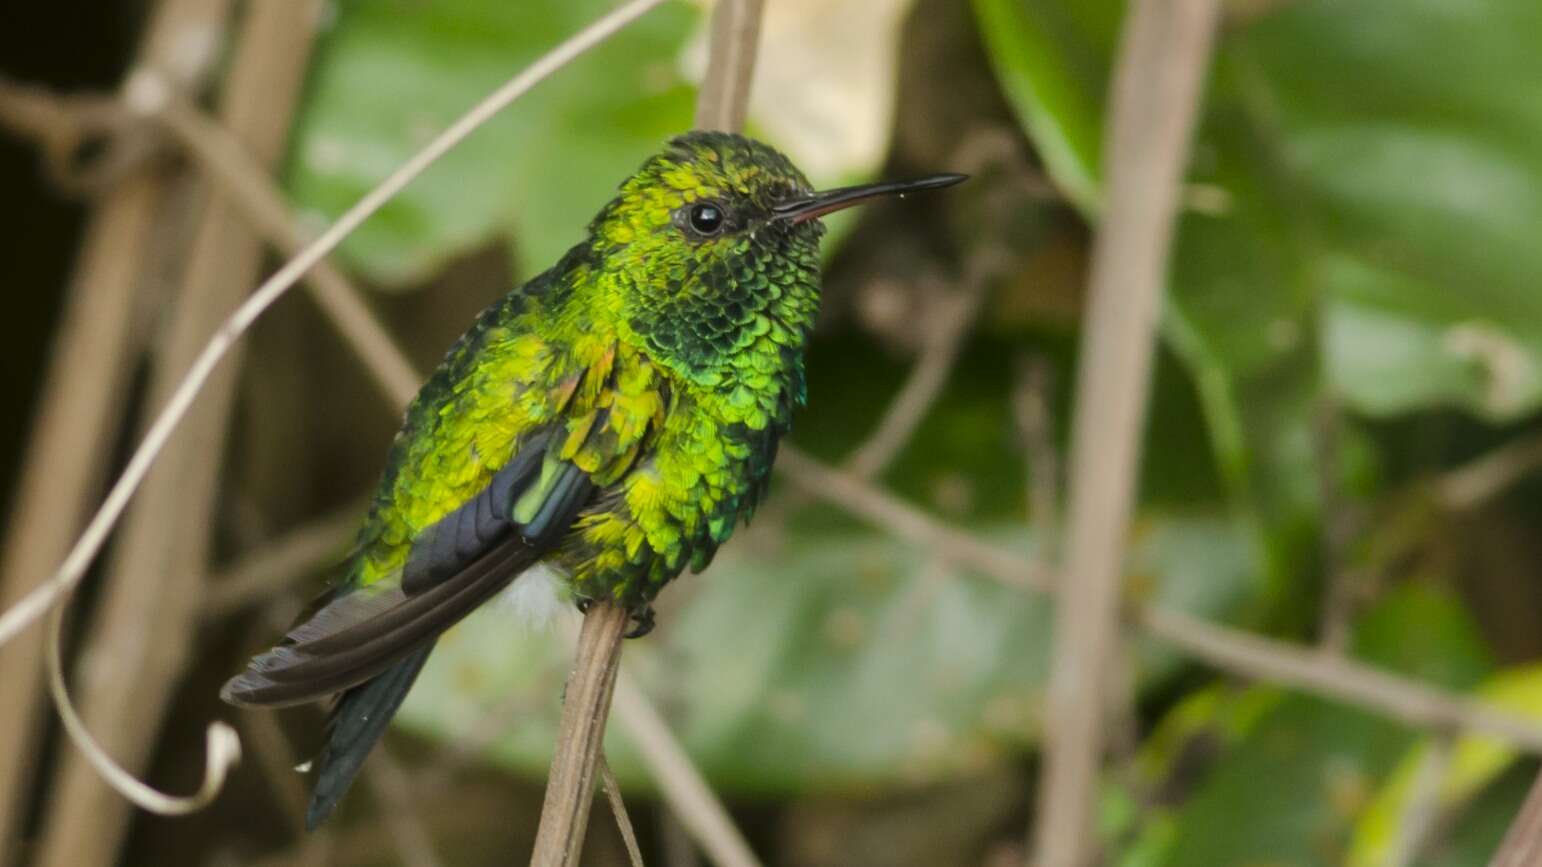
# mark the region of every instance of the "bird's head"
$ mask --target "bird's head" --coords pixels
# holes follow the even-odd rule
[[[645,343],[653,357],[685,373],[702,372],[711,379],[724,358],[744,351],[762,338],[794,337],[799,345],[812,322],[819,286],[818,243],[824,229],[818,217],[876,197],[957,183],[964,176],[942,175],[908,183],[880,184],[817,192],[787,157],[764,143],[735,134],[697,131],[678,136],[630,177],[590,226],[591,249],[601,260],[616,311]]]

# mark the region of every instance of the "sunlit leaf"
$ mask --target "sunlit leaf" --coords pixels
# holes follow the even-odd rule
[[[1385,862],[1396,840],[1398,829],[1414,795],[1414,785],[1433,748],[1428,737],[1409,750],[1377,794],[1356,826],[1347,864],[1351,867],[1375,867]],[[1484,737],[1460,737],[1452,745],[1436,787],[1436,802],[1441,811],[1449,811],[1473,799],[1509,768],[1521,754],[1504,742]],[[1536,720],[1542,729],[1542,665],[1530,665],[1497,673],[1472,691],[1473,699],[1520,717]]]
[[[1137,765],[1143,797],[1155,802],[1133,839],[1117,841],[1128,856],[1122,867],[1183,867],[1226,864],[1262,864],[1298,867],[1339,865],[1360,819],[1415,734],[1396,722],[1365,711],[1303,695],[1281,695],[1277,688],[1264,686],[1232,691],[1199,692],[1179,704],[1143,745]],[[1453,597],[1411,585],[1392,593],[1359,621],[1354,642],[1354,655],[1373,664],[1452,688],[1470,687],[1491,664],[1475,626]]]

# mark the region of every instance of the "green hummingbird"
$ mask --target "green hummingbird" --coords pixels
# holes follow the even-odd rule
[[[675,138],[631,176],[556,265],[488,307],[452,348],[411,403],[344,574],[278,643],[223,686],[223,700],[241,706],[287,706],[335,696],[306,823],[313,829],[334,809],[416,678],[440,634],[501,591],[579,604],[608,598],[632,612],[632,638],[651,629],[655,594],[687,567],[699,572],[765,495],[777,446],[805,398],[804,351],[819,303],[821,216],[876,197],[947,186],[965,179],[955,174],[816,192],[787,158],[763,142],[722,132],[693,132]]]

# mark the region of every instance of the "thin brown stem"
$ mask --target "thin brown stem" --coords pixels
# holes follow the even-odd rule
[[[602,780],[602,784],[615,819],[630,861],[631,867],[644,867],[644,862],[631,819],[624,802],[619,784],[602,751],[599,760],[599,770]]]
[[[260,603],[292,587],[299,579],[324,567],[338,559],[356,533],[361,509],[357,507],[348,507],[315,520],[284,535],[259,545],[257,549],[207,581],[200,616],[206,620],[227,616],[248,606]]]
[[[586,612],[578,640],[575,664],[567,682],[557,744],[550,769],[537,836],[531,861],[532,867],[574,867],[579,861],[593,797],[595,779],[620,657],[623,636],[629,620],[627,611],[607,600],[593,602]]]
[[[412,783],[407,772],[396,759],[387,743],[376,744],[368,767],[367,778],[383,809],[383,824],[395,843],[394,849],[403,867],[443,867],[443,862],[435,851],[432,838],[419,814]]]
[[[42,585],[50,571],[65,557],[99,493],[112,451],[102,445],[113,441],[123,420],[129,381],[142,343],[134,328],[134,312],[147,292],[142,276],[153,259],[153,245],[168,178],[164,173],[147,171],[126,178],[96,201],[85,227],[26,448],[18,463],[20,475],[0,551],[0,610],[8,610]],[[35,744],[43,728],[42,635],[40,631],[14,642],[0,657],[0,789],[0,865],[18,848],[26,795],[40,751]],[[154,6],[137,59],[141,63],[169,65],[189,36],[221,29],[229,10],[224,0],[163,0]],[[182,65],[180,85],[189,86],[202,76],[204,70]]]
[[[1076,413],[1073,423],[1063,589],[1056,612],[1039,814],[1036,820],[1035,856],[1041,867],[1083,867],[1095,858],[1092,826],[1097,780],[1103,756],[1111,668],[1118,642],[1118,603],[1130,515],[1134,500],[1160,299],[1179,202],[1180,187],[1219,8],[1218,0],[1144,0],[1129,6],[1112,90],[1107,131],[1108,203],[1094,246],[1089,277],[1089,306],[1076,387]]]
[[[1054,583],[1051,573],[1040,565],[1029,562],[1010,551],[983,540],[964,530],[947,525],[920,509],[847,471],[825,465],[790,444],[783,444],[779,449],[777,469],[805,490],[844,508],[878,528],[925,547],[943,550],[954,560],[1014,586],[1042,591],[1049,591]]]
[[[658,784],[665,802],[684,828],[717,867],[759,867],[760,862],[722,804],[671,732],[662,715],[623,671],[615,694],[615,709],[653,778]]]
[[[712,16],[711,48],[706,72],[698,96],[695,121],[697,128],[736,132],[742,129],[747,115],[748,98],[758,46],[764,0],[719,0]]]
[[[1148,605],[1135,608],[1128,615],[1135,626],[1199,661],[1226,672],[1322,696],[1423,728],[1456,729],[1492,736],[1529,753],[1542,755],[1542,727],[1530,720],[1441,689],[1344,658],[1331,657],[1311,649],[1207,621],[1182,613]],[[1054,590],[1047,574],[1035,563],[944,523],[882,490],[784,445],[777,467],[798,486],[895,536],[924,547],[1006,585],[1045,592]]]
[[[1436,485],[1437,496],[1444,506],[1453,510],[1470,510],[1486,502],[1504,491],[1528,475],[1542,469],[1542,434],[1533,434],[1515,440],[1486,455],[1447,473],[1438,479]]]
[[[130,774],[141,773],[148,764],[175,693],[191,660],[197,608],[212,545],[212,518],[219,510],[219,478],[237,385],[238,357],[208,379],[202,401],[187,414],[186,424],[166,441],[165,459],[145,478],[143,495],[127,515],[84,637],[76,666],[80,714],[105,751]],[[236,215],[227,197],[214,190],[201,205],[157,346],[145,409],[149,413],[168,400],[209,335],[258,283],[263,265],[263,244]],[[275,166],[286,144],[321,9],[320,0],[258,5],[241,17],[219,99],[219,116],[251,149],[260,163]],[[67,753],[55,772],[36,863],[45,867],[90,867],[114,862],[131,815],[121,788],[98,764]]]
[[[1053,374],[1050,361],[1041,355],[1019,359],[1017,383],[1012,400],[1015,418],[1026,459],[1029,478],[1027,498],[1030,519],[1037,532],[1041,548],[1045,553],[1041,557],[1047,564],[1055,561],[1053,542],[1057,535],[1060,522],[1059,514],[1061,461],[1055,440],[1055,422],[1053,412]]]
[[[955,295],[938,295],[934,303],[938,309],[929,317],[920,354],[901,389],[889,404],[873,433],[853,451],[845,463],[846,469],[858,476],[867,479],[876,477],[908,443],[940,395],[954,366],[965,338],[983,303],[989,281],[986,273],[975,273],[965,277],[963,291]],[[976,271],[994,271],[981,265]]]

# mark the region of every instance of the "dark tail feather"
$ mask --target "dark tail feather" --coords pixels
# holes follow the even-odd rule
[[[307,830],[314,830],[327,818],[351,785],[369,752],[382,735],[417,677],[433,648],[432,641],[373,678],[344,692],[331,712],[327,726],[327,740],[317,764],[318,773],[306,818]]]

